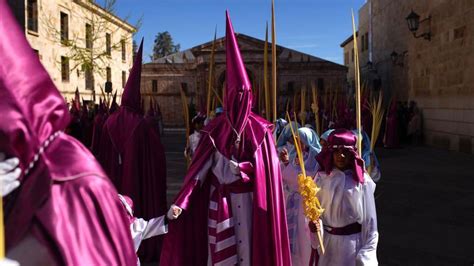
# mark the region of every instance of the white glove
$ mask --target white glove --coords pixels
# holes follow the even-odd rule
[[[176,205],[174,204],[172,204],[167,214],[167,218],[170,220],[172,220],[177,219],[182,212],[182,209]]]
[[[20,183],[18,180],[21,174],[21,169],[18,167],[19,163],[19,158],[12,158],[5,160],[5,154],[0,153],[0,191],[3,198],[14,190],[19,187]]]
[[[5,257],[6,258],[1,259],[0,262],[0,266],[20,266],[19,262],[18,262],[14,260],[9,259]]]
[[[236,162],[234,157],[232,157],[232,160],[229,160],[229,164],[231,172],[235,175],[240,175],[241,171],[240,172],[239,164]]]

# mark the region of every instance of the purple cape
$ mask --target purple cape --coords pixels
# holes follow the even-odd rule
[[[93,131],[93,122],[89,117],[89,111],[87,106],[83,100],[81,119],[80,117],[80,119],[81,127],[83,131],[83,138],[81,141],[84,146],[89,147],[91,146]]]
[[[249,149],[254,151],[254,159],[249,158],[255,168],[253,177],[255,182],[253,194],[252,251],[252,265],[291,265],[284,201],[284,195],[282,189],[282,178],[277,153],[272,136],[271,125],[263,119],[252,113],[244,130],[245,137],[244,142],[250,144]],[[164,240],[160,265],[207,265],[208,247],[208,230],[207,226],[210,182],[208,177],[202,186],[193,179],[206,162],[218,148],[214,145],[216,136],[222,131],[230,130],[225,120],[225,116],[220,116],[212,121],[202,132],[203,136],[194,156],[183,187],[175,203],[185,209],[178,219],[170,222],[169,231]]]
[[[166,211],[166,161],[163,147],[158,134],[146,121],[141,113],[140,86],[142,44],[139,50],[124,91],[122,105],[117,112],[110,115],[104,125],[101,136],[99,155],[99,160],[120,194],[129,196],[135,204],[136,216],[146,219],[150,219],[163,215]],[[139,254],[142,261],[158,261],[161,248],[162,235],[142,242]]]
[[[0,62],[0,111],[2,118],[0,125],[0,151],[19,158],[22,171],[20,187],[5,198],[5,230],[7,255],[25,265],[35,264],[47,258],[48,264],[69,265],[133,265],[136,261],[127,220],[116,192],[99,165],[85,147],[76,140],[61,132],[68,124],[70,120],[66,104],[26,40],[24,32],[17,24],[5,0],[0,0]]]
[[[215,152],[219,152],[229,159],[234,156],[238,162],[250,162],[253,166],[254,170],[250,177],[253,181],[251,265],[291,265],[281,174],[279,161],[272,134],[272,124],[252,112],[252,92],[247,74],[243,63],[230,19],[227,12],[226,39],[226,88],[224,114],[214,119],[202,130],[202,138],[196,150],[183,186],[174,203],[184,209],[179,219],[170,223],[169,232],[165,237],[160,265],[207,265],[208,258],[208,213],[210,181],[210,172],[202,185],[195,177]]]
[[[155,110],[154,105],[154,104],[150,98],[150,101],[149,108],[145,117],[146,122],[148,123],[151,128],[153,128],[158,136],[161,137],[160,134],[159,123],[158,116]]]
[[[384,140],[384,144],[386,148],[398,148],[399,146],[399,138],[398,129],[399,131],[398,124],[398,118],[396,101],[392,100],[388,114],[387,113],[386,126]]]
[[[102,129],[107,117],[106,111],[102,102],[101,100],[99,107],[98,112],[95,117],[93,123],[93,130],[92,135],[91,150],[93,154],[97,157],[99,152],[101,135],[102,135]]]

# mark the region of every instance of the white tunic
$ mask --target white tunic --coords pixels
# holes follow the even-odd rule
[[[251,265],[251,243],[252,221],[253,195],[250,191],[249,193],[241,193],[237,194],[231,193],[231,203],[233,218],[232,223],[234,224],[237,247],[237,253],[239,265]],[[229,184],[234,182],[241,178],[241,176],[236,176],[231,172],[228,159],[219,152],[217,151],[212,155],[212,160],[208,160],[195,178],[200,180],[202,185],[203,184],[209,170],[211,170],[221,184]],[[208,265],[212,265],[211,257],[209,252],[208,257]],[[212,186],[210,193],[212,194],[214,188]],[[219,265],[226,265],[224,262]]]
[[[311,242],[310,238],[311,234],[308,225],[309,220],[305,217],[302,202],[302,198],[299,193],[298,182],[298,175],[301,171],[300,167],[290,163],[282,169],[282,173],[285,195],[286,210],[287,218],[292,265],[297,266],[308,266],[311,254]],[[316,172],[306,172],[307,175],[313,176]]]
[[[141,218],[137,218],[130,224],[130,228],[132,237],[134,244],[135,252],[137,252],[142,241],[148,238],[159,235],[166,234],[168,230],[166,225],[164,221],[164,215],[159,217],[150,219],[151,220],[147,221]]]
[[[330,175],[319,172],[316,177],[316,182],[321,189],[317,195],[322,206],[325,210],[321,218],[324,225],[335,227],[342,227],[356,222],[362,224],[362,232],[356,234],[344,236],[334,235],[324,232],[325,255],[320,255],[319,265],[343,266],[356,265],[378,265],[376,251],[378,241],[377,220],[374,196],[375,184],[372,180],[369,175],[365,174],[365,182],[361,185],[353,179],[351,171],[343,172],[335,168]],[[316,235],[312,234],[312,243],[313,247],[317,247]]]
[[[189,145],[191,150],[191,154],[193,155],[199,143],[201,137],[201,133],[200,132],[196,130],[194,133],[189,136]]]
[[[139,248],[142,241],[149,238],[160,235],[168,233],[168,227],[165,221],[165,216],[160,216],[160,217],[149,219],[151,220],[147,221],[141,218],[135,218],[131,224],[130,222],[130,230],[132,238],[134,245],[134,249],[136,253]],[[129,216],[133,217],[133,212],[132,208],[126,201],[123,196],[119,194],[119,198],[126,209]],[[137,265],[139,266],[140,262],[137,257]]]

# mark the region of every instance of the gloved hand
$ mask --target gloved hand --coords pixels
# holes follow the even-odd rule
[[[167,218],[170,220],[172,220],[177,219],[182,212],[182,209],[176,205],[174,204],[172,204],[167,214]]]
[[[240,170],[239,164],[235,159],[233,156],[232,158],[229,162],[230,169],[233,174],[236,175],[240,175],[241,171]]]
[[[19,187],[20,183],[18,180],[21,174],[21,169],[18,167],[19,163],[19,159],[15,158],[5,159],[5,154],[0,152],[0,182],[1,194],[3,198],[14,190]]]
[[[19,262],[15,261],[16,260],[9,259],[5,257],[6,258],[0,259],[0,266],[18,266],[20,265]]]

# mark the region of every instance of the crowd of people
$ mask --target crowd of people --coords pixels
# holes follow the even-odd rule
[[[0,109],[3,116],[0,125],[0,184],[3,200],[7,259],[0,260],[0,265],[136,265],[141,261],[158,262],[162,265],[377,265],[378,230],[374,194],[376,184],[381,178],[380,167],[367,132],[371,132],[368,115],[363,113],[363,131],[356,130],[352,111],[348,104],[339,102],[337,110],[320,110],[321,124],[315,123],[315,114],[309,112],[270,123],[254,112],[254,97],[228,12],[226,16],[226,91],[223,104],[210,118],[199,112],[191,121],[194,129],[184,155],[192,159],[180,191],[169,206],[166,201],[166,158],[160,137],[163,129],[157,104],[150,101],[148,113],[144,113],[140,90],[143,42],[140,46],[119,104],[114,96],[110,104],[104,97],[94,109],[82,102],[78,92],[68,107],[38,58],[34,53],[8,7],[6,0],[0,0],[0,61]],[[394,101],[386,114],[383,141],[386,148],[398,148],[401,141],[419,142],[421,134],[421,114],[413,101],[408,107]],[[318,188],[316,196],[324,210],[317,221],[307,218],[299,177],[303,173],[310,177]],[[360,137],[361,149],[356,149]]]

